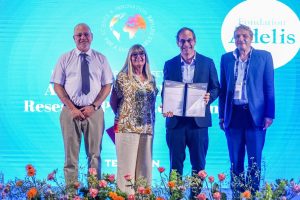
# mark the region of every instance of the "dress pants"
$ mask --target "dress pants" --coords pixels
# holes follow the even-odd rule
[[[115,139],[117,158],[117,185],[120,190],[129,194],[134,194],[134,189],[125,185],[130,185],[130,182],[126,181],[124,177],[126,175],[130,175],[133,183],[138,179],[142,177],[146,179],[148,185],[151,186],[152,178],[152,157],[153,139],[153,135],[142,134],[128,133],[115,133]]]
[[[189,149],[190,156],[190,160],[192,167],[193,172],[197,173],[201,170],[205,169],[206,160],[205,160],[208,148],[209,139],[208,136],[208,127],[198,127],[195,122],[194,118],[186,117],[182,117],[179,121],[175,128],[168,128],[166,132],[166,139],[168,147],[169,147],[170,165],[171,170],[176,169],[181,176],[183,172],[183,164],[186,157],[185,150],[187,145]]]
[[[73,118],[71,112],[68,108],[64,106],[60,116],[60,120],[63,138],[64,142],[65,156],[64,173],[66,184],[70,184],[78,179],[78,164],[80,147],[82,135],[83,134],[84,141],[85,145],[85,149],[88,160],[88,168],[93,168],[97,169],[97,173],[99,180],[101,176],[101,160],[100,156],[103,132],[104,128],[104,122],[103,111],[104,110],[100,109],[94,112],[90,117],[85,119],[81,121]]]
[[[227,142],[231,164],[231,187],[233,191],[233,198],[239,199],[239,194],[248,188],[253,195],[259,188],[260,178],[261,165],[262,151],[264,146],[266,131],[263,130],[263,127],[258,127],[254,125],[248,105],[233,106],[233,111],[230,125],[226,130],[226,134]],[[244,163],[246,150],[248,157],[248,166],[247,173],[245,173],[244,168]]]

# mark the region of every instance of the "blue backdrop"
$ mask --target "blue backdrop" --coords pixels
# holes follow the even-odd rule
[[[196,50],[214,60],[219,74],[220,56],[227,51],[222,40],[223,32],[233,34],[233,29],[226,29],[227,26],[235,27],[239,23],[231,24],[224,22],[227,15],[237,6],[244,3],[261,3],[254,0],[243,1],[239,0],[227,0],[179,1],[175,5],[174,1],[124,1],[43,0],[30,0],[26,1],[8,0],[0,0],[0,59],[1,63],[0,110],[0,169],[5,175],[5,180],[24,177],[26,164],[31,163],[37,168],[37,176],[43,178],[54,169],[58,168],[61,174],[64,161],[64,151],[59,119],[61,104],[49,82],[52,71],[60,55],[76,46],[72,38],[74,26],[81,21],[89,24],[94,35],[92,47],[106,55],[115,74],[120,70],[124,63],[129,47],[137,42],[145,45],[149,55],[151,68],[161,90],[163,62],[180,53],[174,38],[179,28],[186,26],[193,28],[197,36]],[[291,56],[281,66],[277,66],[275,72],[276,118],[272,126],[268,131],[263,155],[265,180],[272,181],[278,178],[299,178],[300,156],[299,158],[300,130],[299,120],[300,103],[298,94],[300,87],[300,59],[299,48],[300,32],[287,32],[289,21],[282,21],[280,32],[276,33],[271,27],[269,36],[256,35],[264,45],[266,49],[271,48],[279,51],[273,54],[274,59]],[[216,175],[222,172],[228,173],[230,165],[224,133],[218,127],[217,101],[211,105],[213,120],[213,125],[209,130],[210,141],[206,169],[209,175]],[[163,166],[169,169],[168,149],[165,140],[165,132],[164,121],[159,108],[161,101],[159,95],[157,102],[153,166],[155,179],[159,178],[156,167]],[[102,161],[103,172],[116,173],[116,164],[115,147],[106,133],[103,140]],[[137,14],[141,15],[146,25],[145,29],[141,27],[134,27],[128,32],[123,30],[124,25]],[[281,0],[280,2],[291,10],[296,16],[300,15],[300,3],[296,0]],[[106,129],[112,125],[114,117],[107,100],[104,104]],[[85,148],[81,148],[80,160],[81,166],[86,167]],[[262,22],[239,20],[252,27],[263,26]],[[273,25],[277,26],[275,17],[277,13],[263,6],[266,13],[274,17],[275,21]],[[189,156],[187,155],[184,174],[190,174]],[[267,39],[277,34],[278,44],[274,44],[275,39]],[[286,37],[291,38],[290,43],[283,41]],[[270,4],[278,1],[272,0],[265,0]],[[298,24],[292,26],[300,26],[299,18],[296,17]],[[249,11],[256,13],[255,9]]]

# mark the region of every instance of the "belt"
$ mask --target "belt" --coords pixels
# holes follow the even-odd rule
[[[78,106],[74,104],[74,105],[77,109],[81,109],[82,108],[87,106]],[[64,106],[66,106],[65,104]]]
[[[85,107],[87,106],[81,106],[73,105],[78,109],[80,109]]]
[[[234,105],[234,107],[238,109],[249,110],[249,104],[245,104],[241,105]]]

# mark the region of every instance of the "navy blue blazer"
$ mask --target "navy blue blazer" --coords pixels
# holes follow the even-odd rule
[[[249,108],[251,114],[255,125],[258,126],[264,126],[264,118],[270,118],[274,119],[275,115],[274,85],[274,75],[273,60],[271,55],[268,51],[252,49],[252,52],[250,60],[249,65],[246,82],[247,93]],[[231,120],[233,100],[235,85],[234,75],[235,71],[235,58],[232,51],[221,56],[220,77],[220,84],[219,109],[219,118],[224,119],[224,123],[225,127],[229,126]]]
[[[213,60],[200,54],[196,53],[195,65],[195,69],[194,74],[193,83],[208,83],[208,88],[207,90],[210,94],[210,100],[206,106],[205,117],[194,117],[196,124],[200,127],[208,127],[212,125],[211,118],[210,108],[210,104],[218,97],[219,93],[219,82],[217,72]],[[164,69],[164,80],[169,80],[173,81],[182,82],[181,60],[181,56],[179,55],[165,62]],[[166,128],[174,128],[182,117],[174,116],[166,119]],[[162,100],[163,98],[163,89],[162,91]]]

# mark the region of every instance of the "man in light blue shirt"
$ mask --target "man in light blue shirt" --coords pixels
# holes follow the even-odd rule
[[[103,112],[101,105],[104,101],[110,92],[113,81],[113,75],[111,69],[105,56],[98,52],[90,48],[91,43],[93,39],[93,35],[88,25],[81,23],[75,26],[73,38],[76,44],[76,48],[62,55],[57,63],[50,82],[54,84],[54,90],[64,105],[60,117],[60,122],[63,136],[65,152],[65,157],[64,172],[66,184],[71,184],[77,181],[78,177],[78,166],[79,152],[82,135],[83,134],[85,145],[86,154],[88,158],[88,167],[97,169],[98,179],[101,175],[101,162],[100,155],[103,131],[104,129],[104,119]]]

